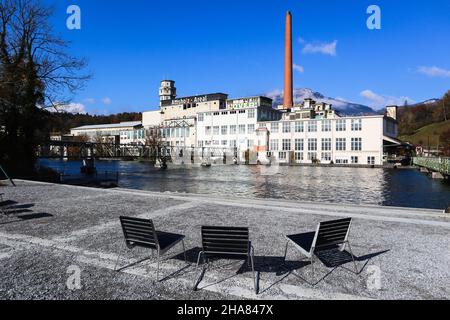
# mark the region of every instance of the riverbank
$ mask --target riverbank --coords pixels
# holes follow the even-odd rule
[[[437,210],[325,204],[282,200],[236,198],[206,195],[161,193],[122,189],[103,190],[69,186],[17,181],[18,187],[1,187],[0,192],[5,194],[5,199],[18,202],[12,216],[0,218],[0,298],[9,299],[259,299],[450,299],[450,257],[448,257],[450,217]],[[247,270],[236,276],[239,265],[235,265],[229,270],[215,270],[208,272],[197,293],[191,290],[196,274],[193,264],[200,245],[200,227],[205,224],[249,226],[256,253],[256,268],[260,273],[260,295],[254,296],[251,273]],[[328,268],[322,263],[316,264],[316,278],[312,278],[310,266],[295,261],[300,257],[292,250],[288,255],[288,266],[307,280],[317,280],[312,285],[290,273],[281,264],[285,244],[284,235],[314,230],[319,221],[351,216],[354,220],[350,238],[360,274],[351,273],[352,266],[349,262],[336,268]],[[118,273],[113,271],[117,255],[126,248],[119,222],[119,215],[152,218],[159,230],[185,234],[190,265],[186,266],[177,248],[162,265],[162,277],[169,277],[161,282],[155,282],[156,262],[145,261]],[[67,289],[68,268],[74,266],[81,269],[81,290]],[[126,251],[122,264],[132,263],[136,258]],[[380,270],[380,288],[373,284],[374,271]],[[139,257],[148,256],[148,252],[135,251]]]

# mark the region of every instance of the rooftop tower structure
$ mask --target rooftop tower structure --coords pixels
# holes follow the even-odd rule
[[[171,80],[163,80],[162,79],[161,84],[159,91],[160,101],[160,106],[162,106],[162,102],[165,101],[169,100],[173,100],[176,98],[177,94],[176,92],[175,81]]]

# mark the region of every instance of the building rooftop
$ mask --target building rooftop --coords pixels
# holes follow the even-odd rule
[[[71,129],[74,130],[88,130],[103,129],[107,129],[112,128],[110,129],[124,128],[141,126],[143,122],[139,121],[133,121],[129,122],[124,122],[113,124],[106,124],[92,125],[88,125],[75,128]]]

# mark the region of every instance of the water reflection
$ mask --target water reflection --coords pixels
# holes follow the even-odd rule
[[[200,194],[231,195],[239,197],[252,197],[341,203],[364,204],[442,209],[450,205],[450,185],[441,181],[435,181],[423,174],[415,170],[369,169],[360,168],[296,167],[279,167],[278,172],[269,176],[261,174],[261,168],[256,166],[215,166],[207,168],[199,167],[170,167],[167,171],[160,170],[145,162],[97,161],[97,170],[120,171],[120,187],[162,192],[195,193]],[[41,160],[44,164],[70,174],[79,172],[80,162],[52,160]]]

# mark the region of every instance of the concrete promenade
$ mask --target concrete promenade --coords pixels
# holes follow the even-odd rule
[[[450,216],[435,210],[414,209],[317,203],[262,199],[248,199],[186,194],[160,193],[121,189],[104,190],[21,181],[17,181],[17,187],[0,186],[0,192],[5,194],[4,199],[16,202],[9,217],[0,214],[0,299],[450,299]],[[260,295],[254,295],[251,271],[240,263],[225,262],[226,269],[208,271],[197,292],[191,291],[197,272],[194,262],[200,246],[200,225],[226,225],[250,227],[252,242],[255,248],[256,268],[259,273]],[[354,221],[350,235],[353,251],[357,259],[359,274],[353,273],[353,264],[348,262],[348,256],[324,256],[316,264],[316,273],[314,278],[307,262],[293,249],[289,251],[286,265],[283,265],[284,235],[313,231],[319,222],[340,217],[353,217]],[[121,266],[149,256],[146,250],[126,251],[119,222],[119,215],[151,218],[159,230],[185,234],[190,264],[186,264],[180,254],[181,246],[175,247],[162,264],[161,282],[155,282],[156,262],[150,259],[134,265],[120,272],[113,271],[118,254],[124,250]],[[67,283],[78,267],[80,271],[81,289],[69,290]],[[215,264],[214,268],[223,267],[223,262]]]

